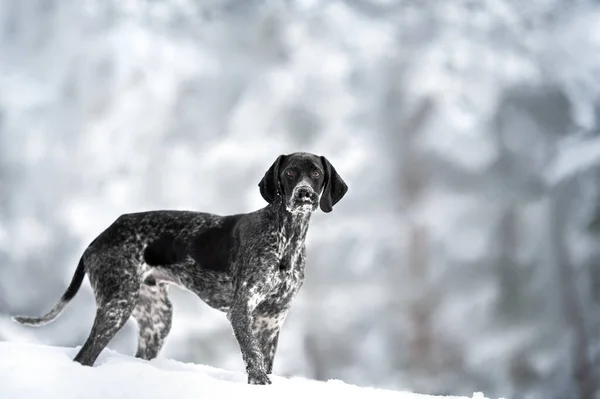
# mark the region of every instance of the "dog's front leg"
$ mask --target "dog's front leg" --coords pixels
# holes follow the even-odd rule
[[[263,300],[273,287],[274,278],[264,278],[269,276],[263,274],[260,279],[245,279],[236,290],[234,295],[234,299],[227,316],[231,324],[236,338],[240,347],[247,371],[249,384],[258,384],[262,385],[272,383],[268,377],[263,354],[260,348],[258,340],[254,333],[252,328],[254,320],[252,314],[254,310]]]
[[[264,363],[264,358],[262,353],[258,346],[258,342],[252,331],[252,319],[251,312],[247,304],[241,302],[235,304],[228,313],[228,317],[232,325],[235,336],[239,344],[246,367],[249,384],[258,384],[262,385],[272,383],[268,377]]]

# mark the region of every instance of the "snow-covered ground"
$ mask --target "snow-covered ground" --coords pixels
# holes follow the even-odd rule
[[[246,384],[246,377],[243,373],[230,372],[207,366],[184,363],[162,358],[148,362],[108,350],[103,351],[94,368],[80,366],[71,360],[78,348],[63,348],[21,343],[0,342],[0,399],[52,398],[73,399],[164,398],[200,398],[215,394],[219,397],[237,396],[249,399],[255,397],[262,399],[288,397],[366,397],[374,399],[392,398],[401,399],[429,399],[441,397],[353,386],[336,380],[321,382],[300,378],[272,377],[273,384],[269,386],[252,386]],[[486,399],[482,393],[474,393],[472,399]]]

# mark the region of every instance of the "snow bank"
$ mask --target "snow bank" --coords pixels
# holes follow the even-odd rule
[[[267,386],[246,385],[246,377],[243,373],[228,372],[207,366],[183,363],[161,358],[149,362],[108,350],[104,351],[93,368],[81,366],[71,360],[78,348],[53,347],[20,343],[0,342],[0,399],[55,398],[65,399],[76,398],[96,399],[167,398],[201,398],[214,393],[221,397],[235,396],[250,399],[254,397],[262,399],[288,397],[308,397],[313,394],[322,397],[347,397],[351,395],[376,399],[390,398],[403,399],[432,399],[441,397],[352,386],[336,380],[325,382],[296,378],[272,377],[273,385]],[[480,393],[475,393],[472,399],[487,399]]]

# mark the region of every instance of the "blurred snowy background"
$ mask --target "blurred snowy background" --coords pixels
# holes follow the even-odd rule
[[[284,327],[274,372],[320,379],[336,378],[359,385],[458,395],[481,391],[492,397],[563,399],[593,399],[600,374],[600,220],[597,216],[600,197],[600,6],[595,0],[411,0],[76,0],[0,0],[0,340],[37,342],[67,346],[80,345],[87,336],[94,315],[94,301],[88,281],[60,319],[39,331],[14,325],[7,316],[14,313],[41,314],[60,297],[71,278],[82,250],[121,213],[153,209],[192,209],[224,214],[250,211],[264,205],[256,184],[280,152],[309,151],[328,156],[351,189],[331,214],[316,213],[308,235],[307,280]],[[242,371],[242,358],[226,318],[189,293],[172,288],[175,311],[174,328],[161,356]],[[134,353],[136,327],[132,320],[109,346],[123,353]]]

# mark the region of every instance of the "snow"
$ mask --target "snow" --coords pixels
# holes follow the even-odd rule
[[[321,397],[346,397],[354,395],[376,399],[390,398],[403,399],[430,399],[442,397],[379,389],[357,387],[338,380],[323,382],[299,378],[272,377],[273,384],[269,386],[255,386],[246,384],[246,377],[244,373],[226,371],[207,366],[179,362],[163,358],[146,361],[107,350],[103,352],[93,368],[84,367],[71,360],[79,348],[52,347],[34,344],[0,342],[0,399],[46,398],[113,399],[138,397],[146,399],[171,397],[181,399],[202,397],[208,393],[218,393],[222,398],[231,395],[247,398],[280,398],[284,395],[298,397],[317,395]],[[474,393],[471,399],[486,399],[482,393]],[[455,399],[461,398],[446,396]]]

